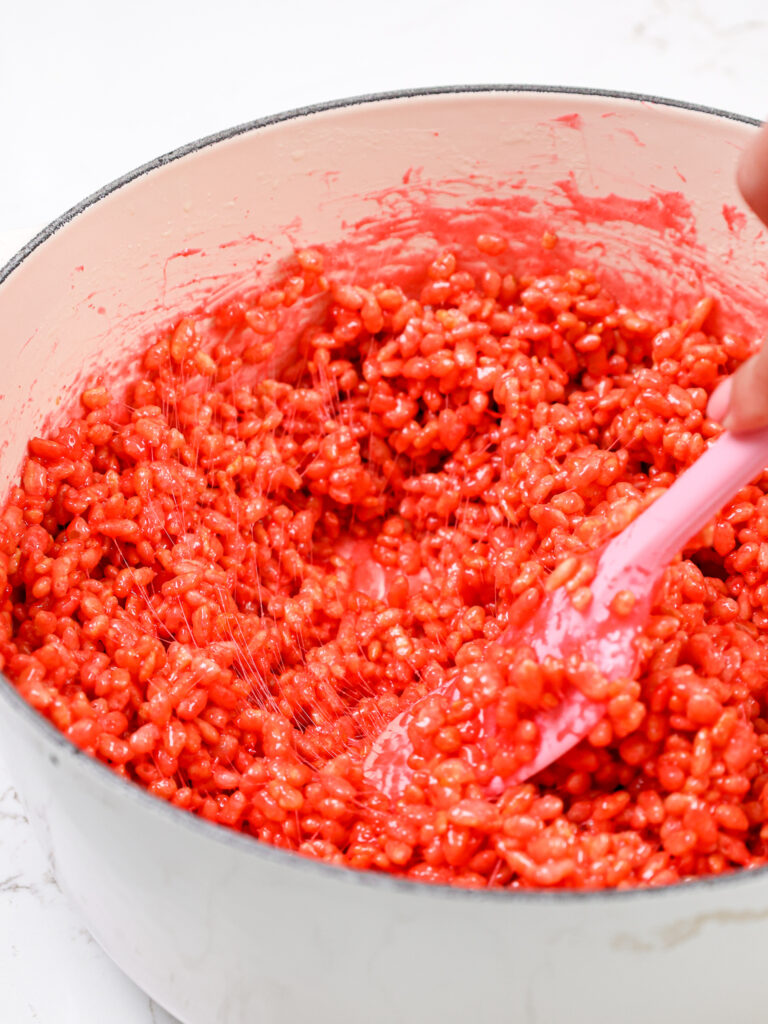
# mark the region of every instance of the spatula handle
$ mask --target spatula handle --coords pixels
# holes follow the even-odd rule
[[[768,427],[753,432],[736,435],[726,432],[647,509],[625,530],[612,541],[606,550],[615,566],[647,566],[651,572],[656,565],[664,565],[743,487],[755,479],[768,465]]]

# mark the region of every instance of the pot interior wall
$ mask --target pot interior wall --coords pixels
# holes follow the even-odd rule
[[[735,160],[753,128],[737,121],[688,110],[608,97],[496,91],[410,97],[341,107],[246,131],[140,174],[69,219],[7,275],[0,288],[0,319],[6,363],[0,390],[0,495],[6,493],[19,467],[28,438],[56,420],[98,374],[119,386],[136,367],[134,353],[154,330],[184,313],[213,308],[229,297],[254,289],[285,266],[296,246],[324,245],[337,278],[387,276],[403,281],[438,244],[450,241],[470,262],[478,257],[473,241],[482,230],[507,234],[511,242],[503,259],[512,272],[557,270],[573,264],[593,270],[628,303],[679,315],[703,293],[715,295],[723,324],[757,337],[768,321],[764,299],[768,241],[743,210],[734,185]],[[283,346],[288,345],[298,327],[296,319],[284,329]],[[541,245],[545,230],[559,237],[553,250]]]

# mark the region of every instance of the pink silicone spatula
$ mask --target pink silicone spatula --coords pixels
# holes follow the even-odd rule
[[[768,427],[748,434],[723,434],[672,486],[603,548],[591,585],[593,599],[585,612],[578,611],[562,586],[547,596],[531,620],[520,630],[509,630],[499,641],[507,646],[522,642],[532,647],[540,661],[549,656],[564,660],[574,653],[584,662],[591,662],[607,678],[631,677],[635,673],[637,657],[635,640],[647,620],[656,588],[672,557],[699,531],[726,502],[768,465]],[[509,779],[495,778],[488,788],[490,795],[501,793],[505,785],[520,782],[548,766],[581,741],[601,719],[606,709],[571,687],[558,707],[534,714],[541,742],[534,758]],[[412,750],[407,729],[418,704],[392,719],[374,741],[363,765],[367,779],[394,800],[403,792],[413,773],[408,763]],[[628,616],[612,614],[611,603],[619,591],[632,591],[636,601]],[[486,732],[494,728],[491,714],[480,711],[481,728]],[[450,685],[441,692],[452,697]]]

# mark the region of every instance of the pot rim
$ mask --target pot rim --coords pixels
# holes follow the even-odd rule
[[[51,749],[47,755],[54,770],[63,756],[69,758],[108,790],[112,787],[119,799],[133,801],[139,810],[164,816],[170,823],[186,828],[203,839],[216,841],[253,856],[331,883],[367,887],[387,894],[420,895],[465,903],[481,901],[506,905],[510,901],[553,905],[593,904],[651,898],[741,885],[768,874],[768,866],[706,877],[657,888],[581,890],[470,890],[443,884],[424,884],[367,870],[343,868],[268,845],[259,840],[208,821],[153,796],[137,784],[122,779],[104,763],[82,751],[22,697],[4,673],[0,672],[0,697],[10,711],[23,717]],[[32,238],[0,269],[0,286],[39,245],[84,211],[123,186],[155,170],[195,152],[237,136],[286,121],[353,106],[433,96],[469,94],[486,92],[586,96],[633,101],[654,106],[676,108],[758,127],[762,123],[754,118],[686,101],[633,92],[586,87],[527,84],[472,84],[413,88],[360,95],[304,106],[242,123],[182,145],[143,164],[101,187],[60,215]]]

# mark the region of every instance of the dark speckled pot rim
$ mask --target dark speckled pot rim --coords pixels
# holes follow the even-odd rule
[[[264,844],[252,837],[212,823],[150,795],[144,788],[120,778],[105,764],[84,753],[23,699],[5,676],[0,675],[0,697],[10,712],[21,717],[41,738],[49,749],[48,757],[54,770],[62,758],[72,759],[96,783],[114,792],[116,799],[130,802],[139,812],[161,815],[169,824],[186,829],[203,840],[218,842],[254,857],[257,863],[260,859],[325,884],[349,887],[363,886],[382,893],[382,898],[394,896],[430,896],[463,904],[479,902],[508,906],[509,901],[568,906],[584,903],[595,906],[619,901],[660,900],[667,894],[700,893],[745,885],[768,874],[768,866],[651,889],[553,890],[469,890],[443,885],[427,885],[374,872],[341,868]],[[564,86],[517,84],[481,84],[408,89],[352,97],[299,108],[244,123],[194,141],[162,155],[107,184],[72,207],[37,234],[0,269],[0,286],[39,245],[84,211],[128,183],[195,152],[237,136],[286,121],[357,105],[435,96],[492,92],[584,96],[633,101],[653,106],[670,107],[759,127],[759,120],[722,110],[662,97],[629,92]]]

